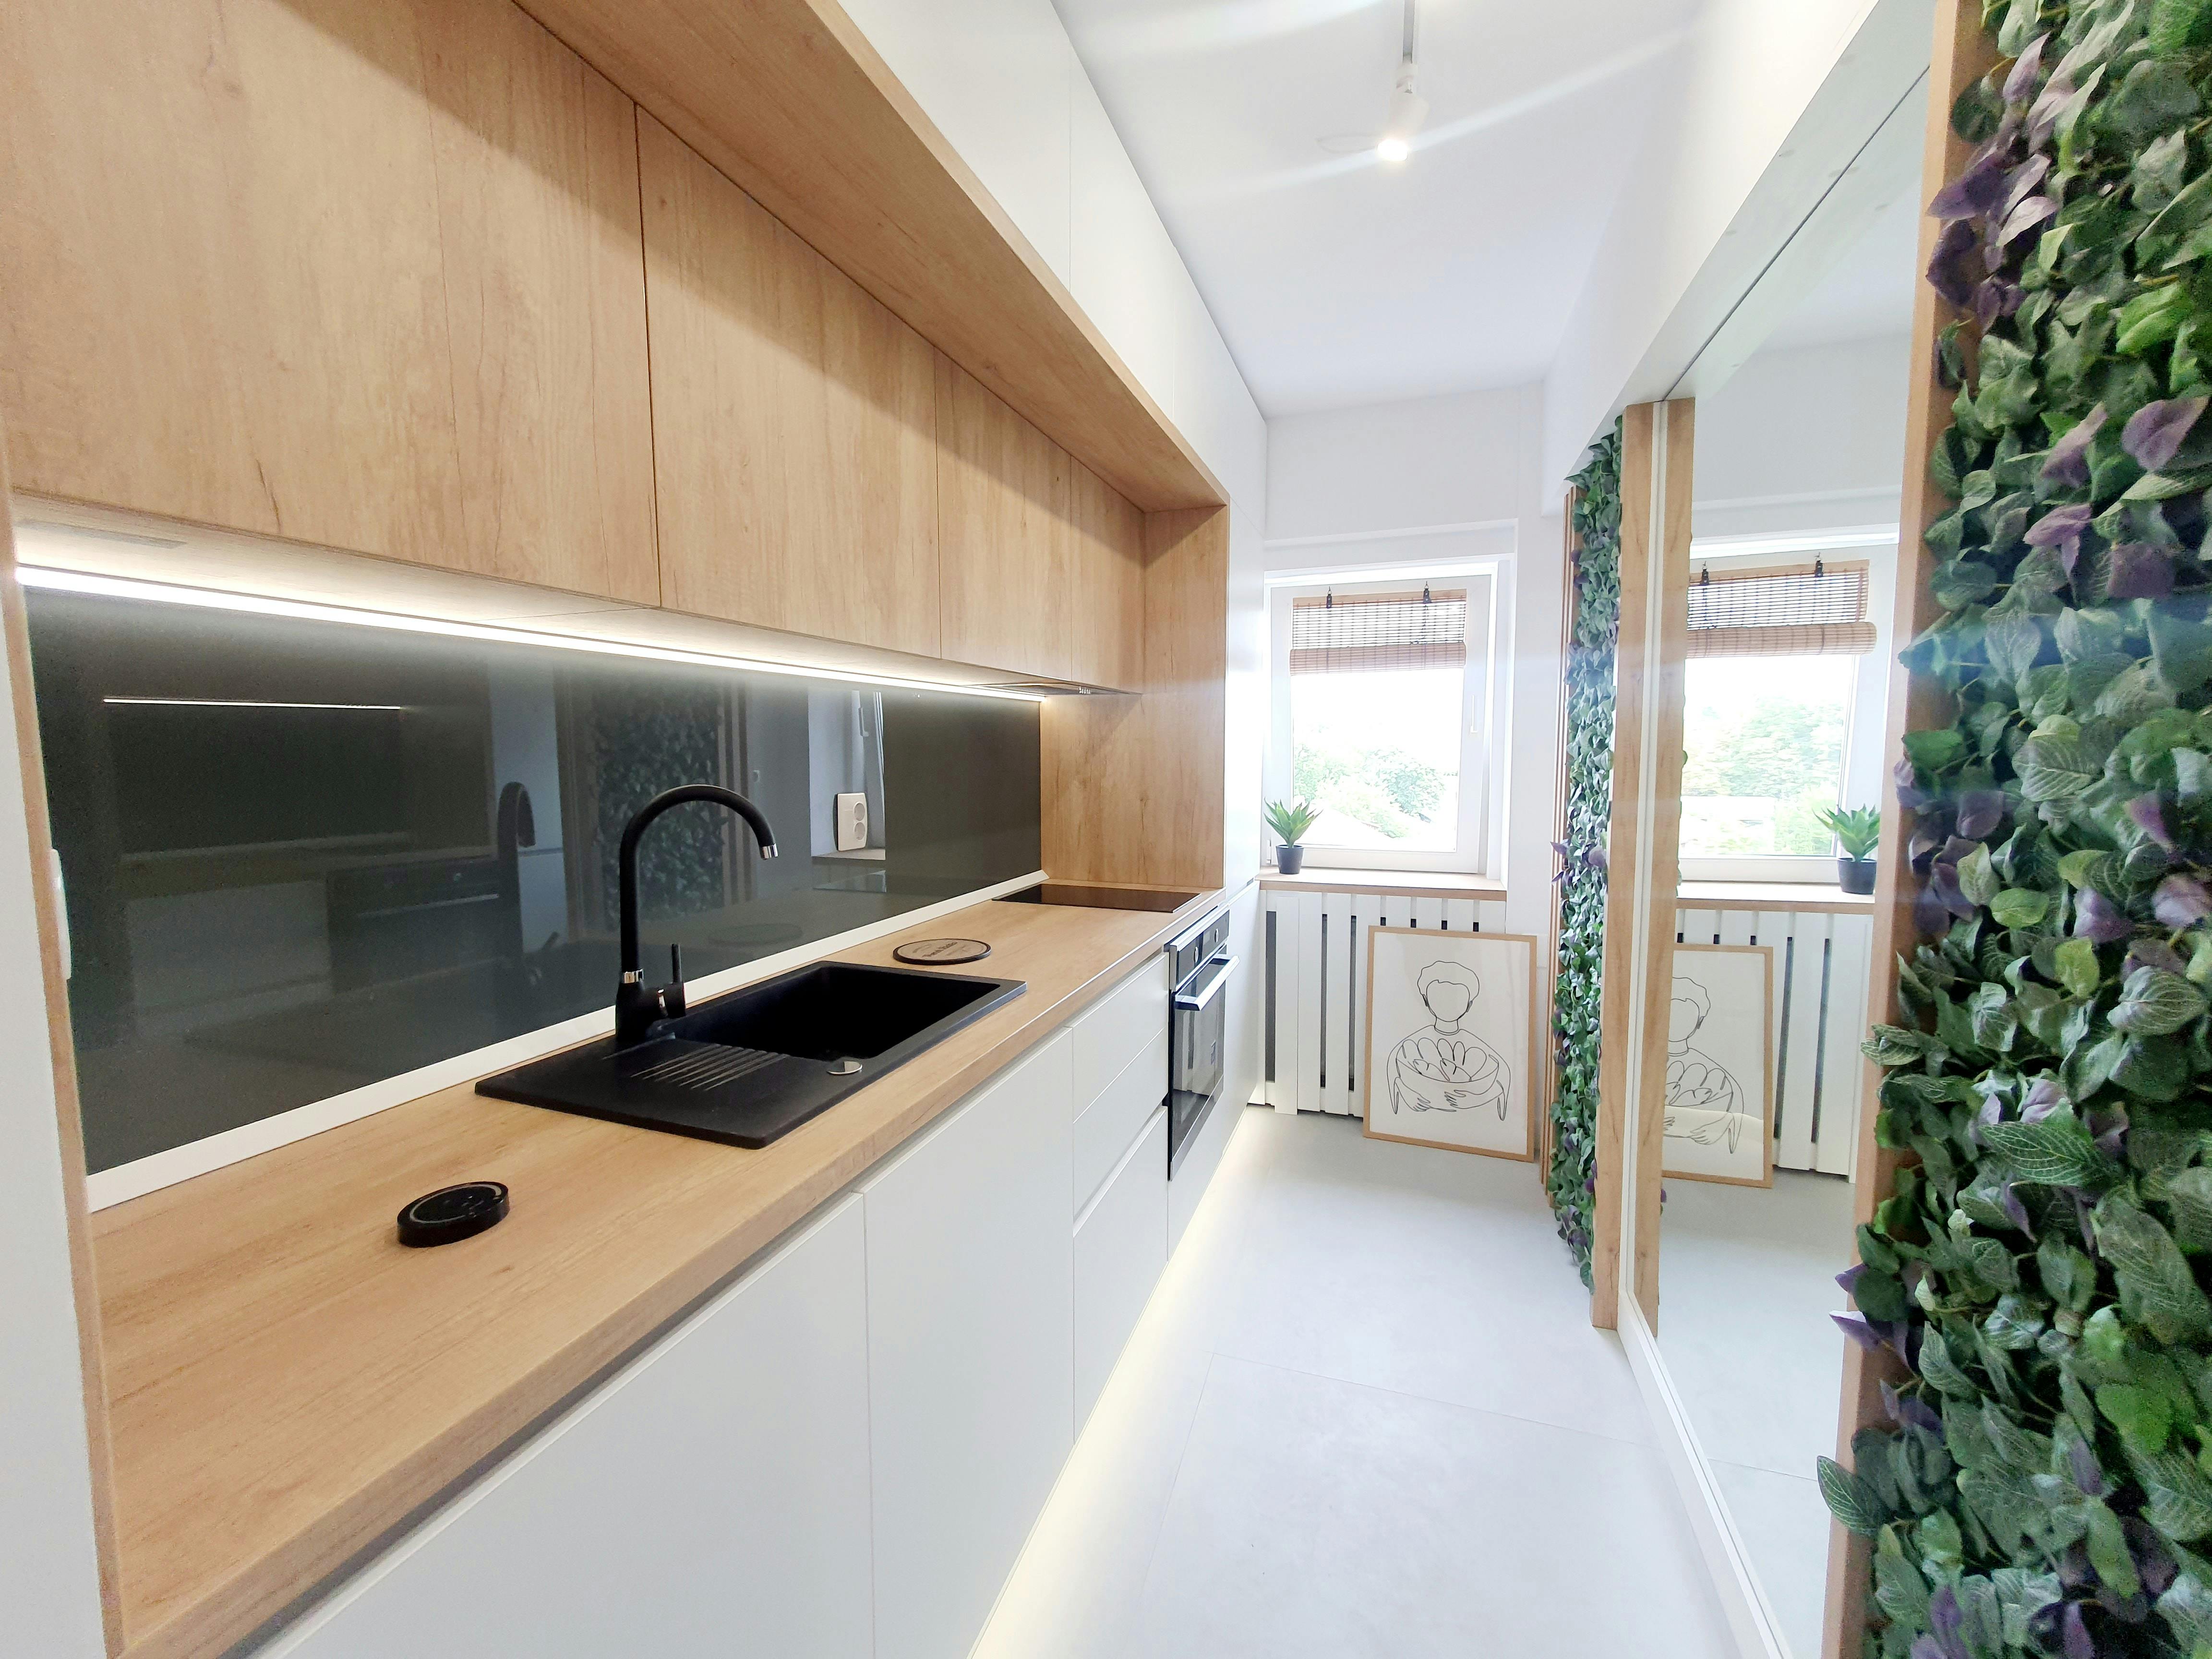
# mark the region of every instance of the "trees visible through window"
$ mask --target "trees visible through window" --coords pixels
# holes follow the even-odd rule
[[[1293,791],[1319,806],[1322,816],[1307,839],[1314,846],[1439,851],[1454,846],[1457,826],[1463,670],[1454,668],[1300,675],[1292,678]]]
[[[1680,853],[1685,857],[1828,856],[1832,851],[1831,835],[1817,820],[1820,811],[1839,805],[1857,659],[1846,654],[1796,657],[1697,656],[1686,664]]]

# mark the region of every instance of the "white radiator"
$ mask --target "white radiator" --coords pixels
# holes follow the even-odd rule
[[[1504,902],[1419,897],[1400,894],[1318,892],[1276,888],[1265,891],[1262,942],[1265,1003],[1263,1099],[1280,1110],[1307,1110],[1358,1115],[1363,1112],[1367,932],[1375,926],[1504,932]]]
[[[1872,923],[1869,915],[1683,908],[1677,911],[1678,943],[1770,945],[1775,964],[1769,1015],[1775,1045],[1771,1075],[1777,1080],[1775,1164],[1778,1168],[1852,1175],[1866,1064],[1858,1047],[1866,1034]]]
[[[1504,902],[1382,893],[1334,893],[1275,889],[1263,893],[1264,1102],[1279,1109],[1360,1115],[1364,1100],[1366,932],[1376,926],[1506,932]],[[1856,1150],[1864,1064],[1857,1046],[1865,1031],[1871,923],[1864,915],[1682,908],[1677,914],[1680,942],[1771,945],[1775,969],[1771,1017],[1775,1048],[1771,1073],[1778,1080],[1776,1166],[1850,1175]]]

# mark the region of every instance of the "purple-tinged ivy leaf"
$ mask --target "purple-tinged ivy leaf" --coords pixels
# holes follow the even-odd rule
[[[1893,769],[1893,778],[1900,805],[1909,811],[1917,811],[1927,805],[1933,798],[1917,786],[1915,768],[1908,757],[1896,762]]]
[[[2116,1161],[2124,1161],[2124,1140],[2130,1126],[2125,1107],[2116,1107],[2108,1111],[2092,1111],[2086,1124],[2098,1146]]]
[[[2006,214],[1995,241],[1999,246],[2008,245],[2039,223],[2057,215],[2060,204],[2049,195],[2037,194],[2023,198]]]
[[[1963,172],[1940,189],[1929,204],[1928,214],[1947,223],[1989,216],[2004,198],[2009,170],[2005,155],[1996,148],[1994,140],[1972,159]]]
[[[1855,1296],[1856,1284],[1867,1270],[1863,1262],[1854,1264],[1834,1276],[1834,1280],[1847,1296]]]
[[[2087,449],[2109,417],[2106,406],[2100,402],[2063,435],[2052,447],[2040,472],[2045,480],[2077,487],[2087,486],[2090,481],[2087,460]]]
[[[1908,1659],[1947,1659],[1945,1650],[1940,1642],[1932,1634],[1923,1633],[1915,1638],[1909,1651]]]
[[[2077,1541],[2062,1553],[2057,1564],[2057,1574],[2063,1589],[2070,1591],[2082,1590],[2096,1583],[2096,1576],[2082,1546]],[[2093,1497],[2102,1493],[2091,1493]]]
[[[1599,846],[1593,846],[1584,854],[1584,861],[1589,867],[1603,872],[1608,868],[1608,854],[1607,849]]]
[[[2057,507],[2030,525],[2025,532],[2025,540],[2033,546],[2057,545],[2076,538],[2088,526],[2096,512],[2094,506],[2087,503],[2075,503]]]
[[[1892,1415],[1903,1425],[1939,1433],[1942,1432],[1942,1420],[1940,1415],[1922,1399],[1916,1395],[1900,1395]]]
[[[1978,912],[1978,907],[1962,893],[1955,863],[1938,861],[1931,869],[1926,889],[1949,915],[1959,920],[1971,920]]]
[[[2040,72],[2044,52],[2050,35],[2046,33],[2038,37],[2022,50],[2008,75],[2002,91],[2005,101],[2009,104],[2023,102],[2033,91]]]
[[[1923,938],[1935,938],[1948,933],[1952,921],[1950,911],[1943,901],[1935,891],[1931,884],[1923,884],[1915,899],[1914,919],[1917,933]]]
[[[2045,1077],[2036,1081],[2022,1101],[2021,1121],[2030,1123],[2040,1121],[2052,1114],[2064,1102],[2064,1096],[2054,1079]]]
[[[2061,1630],[2064,1659],[2097,1659],[2097,1650],[2087,1628],[2082,1611],[2082,1604],[2076,1601],[2066,1602],[2061,1618]]]
[[[2160,400],[2144,405],[2130,416],[2123,430],[2121,443],[2127,453],[2149,471],[2159,471],[2172,460],[2208,404],[2203,396]]]
[[[2154,544],[2137,542],[2116,544],[2111,550],[2111,565],[2107,590],[2111,599],[2164,599],[2173,592],[2175,570],[2172,550]]]
[[[1957,799],[1957,832],[1960,836],[1977,842],[1984,841],[2001,825],[2009,804],[2002,791],[1991,789],[1978,789],[1962,792]]]
[[[1930,1632],[1937,1639],[1947,1659],[1972,1659],[1961,1635],[1963,1612],[1953,1587],[1948,1583],[1939,1586],[1930,1599],[1929,1609]]]
[[[2165,849],[2172,850],[2176,844],[2166,827],[2160,799],[2154,793],[2136,797],[2128,802],[2124,809],[2129,818],[2150,839]],[[2120,550],[2115,548],[2116,561]]]
[[[1978,842],[1975,840],[1955,833],[1946,842],[1937,856],[1937,863],[1946,865],[1955,865],[1980,849]]]
[[[2154,913],[2160,924],[2174,930],[2186,927],[2212,914],[2212,896],[2199,880],[2185,875],[2175,874],[2165,878],[2154,890],[2153,903]]]
[[[1879,1351],[1884,1345],[1884,1335],[1863,1315],[1854,1311],[1832,1313],[1829,1316],[1844,1334],[1863,1348],[1869,1352]]]
[[[2076,1438],[2069,1443],[2069,1467],[2073,1482],[2084,1495],[2092,1498],[2103,1498],[2112,1490],[2095,1456],[2094,1449],[2087,1441]]]
[[[2076,88],[2071,66],[2063,61],[2029,109],[2027,125],[2027,142],[2031,149],[2041,153]]]
[[[2131,943],[2123,969],[2123,977],[2139,968],[2148,967],[2179,975],[2185,975],[2187,964],[2183,957],[2163,940],[2153,939],[2138,939]]]
[[[2178,1575],[2179,1565],[2163,1540],[2149,1524],[2137,1516],[2129,1516],[2123,1519],[2124,1532],[2145,1590],[2154,1596],[2163,1594]]]
[[[1960,220],[1948,224],[1940,236],[1925,274],[1928,281],[1948,302],[1962,311],[1971,305],[1978,276],[1967,262],[1978,245],[1978,237],[1970,221]]]
[[[2109,899],[2094,890],[2084,890],[2077,902],[2074,935],[2099,944],[2116,942],[2128,937],[2133,929],[2124,913]]]
[[[2024,297],[2024,289],[1992,274],[1989,279],[1978,284],[1974,292],[1972,309],[1978,327],[1985,332],[1999,319],[2016,312]],[[2002,263],[1996,245],[1992,244],[1990,249],[1991,262],[1989,268],[1993,271]]]
[[[2000,1193],[2001,1203],[2008,1217],[2017,1229],[2031,1240],[2036,1238],[2029,1215],[2013,1183],[2008,1182],[2002,1186]]]

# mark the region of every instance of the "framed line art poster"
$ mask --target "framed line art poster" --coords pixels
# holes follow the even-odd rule
[[[1370,1137],[1527,1161],[1535,1157],[1534,937],[1380,927],[1368,933],[1364,1132]]]
[[[1766,1187],[1772,1183],[1771,946],[1677,945],[1674,952],[1674,981],[1669,1007],[1662,1173],[1672,1177]]]

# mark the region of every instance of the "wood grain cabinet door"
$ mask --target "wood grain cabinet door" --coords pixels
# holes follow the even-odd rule
[[[1074,600],[1070,625],[1070,677],[1092,685],[1127,691],[1141,691],[1144,682],[1144,514],[1081,463],[1072,463],[1075,569],[1072,578]]]
[[[506,0],[15,0],[0,20],[0,397],[19,489],[646,603],[658,599],[634,106]]]
[[[675,609],[929,656],[939,651],[936,435],[931,347],[650,116],[640,119],[664,597]]]
[[[1073,461],[1060,447],[962,368],[940,355],[937,359],[943,657],[1022,674],[1076,678],[1071,580],[1077,564],[1073,515]]]

